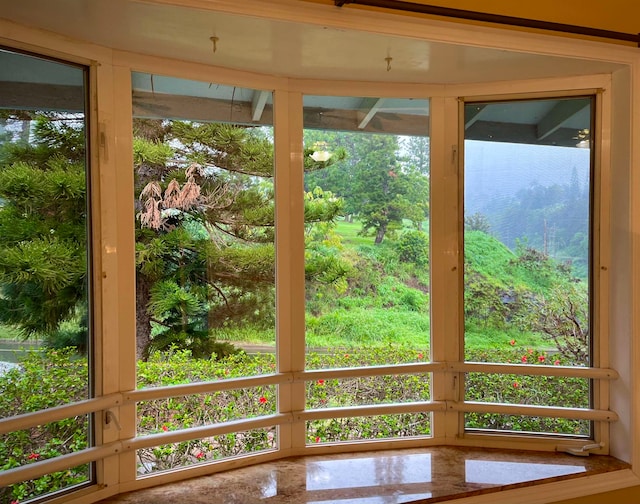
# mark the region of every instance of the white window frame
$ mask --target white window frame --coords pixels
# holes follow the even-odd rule
[[[521,448],[536,446],[540,449],[566,450],[570,448],[579,450],[586,445],[600,444],[600,448],[591,448],[590,453],[609,454],[609,424],[618,420],[617,413],[609,411],[609,385],[620,376],[615,370],[609,368],[608,348],[609,344],[608,309],[609,292],[608,271],[608,260],[610,256],[609,211],[611,198],[609,181],[610,171],[610,128],[605,129],[601,126],[610,122],[611,106],[609,98],[611,94],[611,79],[607,76],[576,77],[570,88],[562,89],[563,81],[545,80],[535,84],[539,91],[518,93],[519,83],[510,83],[504,94],[500,94],[499,85],[496,94],[458,96],[459,106],[458,122],[459,130],[459,142],[458,171],[460,178],[459,202],[464,201],[464,107],[466,103],[484,103],[542,99],[561,99],[575,97],[593,97],[594,129],[595,133],[592,145],[592,174],[590,204],[590,280],[591,286],[589,292],[591,325],[593,329],[592,346],[593,361],[590,368],[574,368],[571,375],[589,378],[593,387],[591,411],[585,418],[594,422],[591,439],[569,440],[536,434],[516,433],[511,434],[511,439],[503,439],[504,435],[499,432],[482,432],[465,430],[463,412],[460,416],[460,428],[458,435],[462,444],[475,446],[475,442],[499,446],[511,445],[513,439]],[[526,372],[545,375],[538,365],[514,365],[475,363],[464,363],[464,357],[460,356],[460,370],[487,373]],[[499,412],[518,415],[534,408],[513,406],[516,408],[493,408]],[[458,377],[459,388],[458,397],[464,397],[464,377],[462,373]],[[482,411],[482,405],[468,404],[462,408],[469,411]],[[464,324],[460,329],[460,347],[464,346]],[[464,249],[464,224],[461,233],[460,251]],[[458,264],[461,272],[464,268],[464,258],[462,253]],[[464,295],[464,285],[461,279],[461,302]],[[460,221],[464,222],[464,215],[459,215]]]
[[[130,92],[130,70],[164,73],[178,77],[219,82],[275,90],[276,134],[279,138],[275,153],[280,173],[279,191],[293,199],[301,183],[301,94],[354,93],[361,85],[362,95],[427,97],[431,99],[432,178],[457,181],[459,170],[451,149],[459,144],[458,97],[476,97],[515,93],[514,83],[430,86],[401,84],[332,83],[265,76],[131,54],[65,38],[0,20],[0,44],[91,66],[92,128],[92,171],[97,188],[92,196],[97,297],[96,330],[96,408],[102,412],[109,410],[119,418],[120,430],[111,423],[98,429],[97,440],[106,446],[96,448],[98,485],[65,498],[65,502],[93,502],[113,494],[212,472],[211,466],[199,466],[136,481],[134,456],[124,443],[135,431],[135,404],[123,404],[123,395],[135,389],[135,312],[135,298],[133,250],[133,200],[117,196],[133,193]],[[629,471],[538,486],[535,492],[525,489],[465,499],[456,502],[539,502],[574,497],[640,484],[640,344],[640,310],[633,310],[640,297],[640,142],[633,138],[640,129],[640,100],[634,91],[640,88],[640,57],[637,49],[601,43],[431,21],[361,12],[358,16],[358,30],[476,46],[616,62],[627,66],[611,75],[518,82],[517,93],[566,92],[583,86],[604,89],[600,128],[603,140],[600,149],[600,234],[611,239],[599,239],[600,287],[605,293],[597,306],[598,333],[606,336],[599,339],[600,364],[615,368],[620,377],[608,386],[599,387],[600,405],[609,404],[621,419],[610,426],[610,453],[633,464]],[[460,283],[450,282],[449,269],[460,268],[460,237],[448,231],[460,228],[460,211],[451,212],[451,199],[459,201],[459,184],[431,188],[431,206],[449,211],[432,231],[432,283],[441,295],[432,300],[432,328],[459,337],[433,339],[432,361],[460,362],[460,306],[445,300],[460,299]],[[301,207],[301,202],[280,200],[278,222],[290,230],[280,231],[278,247],[288,246],[298,258],[291,261],[278,258],[279,292],[278,325],[281,373],[302,372],[299,331],[302,323],[294,300],[282,303],[304,291],[299,278],[304,252],[295,229],[301,227],[300,217],[282,218],[282,212]],[[260,16],[352,29],[350,17],[308,6],[298,10],[276,9]],[[433,444],[444,442],[487,447],[487,439],[460,438],[460,413],[446,409],[434,413]],[[280,432],[281,456],[300,453],[301,423],[292,422]],[[279,393],[281,411],[299,411],[304,394],[300,383],[287,383]],[[452,401],[455,389],[446,385],[461,371],[454,366],[442,371],[444,379],[433,382],[433,400]],[[245,15],[258,5],[250,0],[243,4],[221,1],[219,9]],[[494,442],[496,447],[531,447],[524,439],[521,445],[509,443]],[[608,85],[595,83],[600,79],[609,80]]]

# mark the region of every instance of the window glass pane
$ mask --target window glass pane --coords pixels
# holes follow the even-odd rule
[[[272,96],[269,92],[133,72],[133,100],[136,248],[138,387],[143,388],[275,373],[275,341],[274,218]],[[143,435],[157,432],[164,427],[175,429],[241,419],[274,412],[275,403],[273,387],[259,392],[252,389],[138,404],[138,434]],[[148,458],[154,453],[138,454],[144,468],[169,468]],[[169,457],[177,468],[191,458]],[[166,405],[174,402],[180,405],[180,415]],[[212,449],[211,457],[230,455]],[[207,403],[207,414],[199,410]]]
[[[592,158],[591,151],[592,97],[491,103],[472,103],[465,105],[464,242],[464,265],[465,360],[470,361],[540,365],[589,366],[591,361],[590,277]],[[544,397],[536,398],[532,403],[589,408],[590,381],[539,377],[526,377],[531,383],[527,390],[544,389]],[[502,381],[516,382],[505,376],[495,380],[483,379],[485,390],[479,391],[477,381],[468,377],[466,399],[474,399],[480,392],[496,397],[507,390],[515,394],[513,387],[501,388]],[[576,394],[566,395],[566,386],[576,388]]]
[[[589,403],[589,380],[585,378],[547,376],[482,373],[466,373],[465,380],[467,391],[467,399],[473,401],[510,404],[518,404],[580,408]]]
[[[304,96],[305,185],[306,369],[343,368],[429,361],[429,311],[429,100],[414,99]],[[308,387],[308,404],[318,408],[318,400],[325,399],[330,404],[348,405],[341,399],[344,386],[371,385],[391,403],[404,401],[404,392],[384,385],[384,378],[342,380],[337,387],[328,386],[322,390],[328,396],[320,399],[314,396],[315,386]],[[376,394],[364,395],[352,399],[360,404],[377,404]],[[377,435],[363,427],[359,439]],[[429,400],[428,386],[419,393],[421,400]],[[404,436],[403,431],[387,430],[389,437]],[[353,418],[353,423],[370,421],[362,418]],[[311,442],[319,436],[309,433]],[[356,439],[350,433],[343,439]]]
[[[184,467],[218,460],[222,458],[254,454],[265,451],[275,449],[277,445],[277,427],[257,429],[221,435],[217,435],[178,443],[167,444],[151,448],[140,449],[137,453],[138,461],[138,475],[142,476],[179,467]]]
[[[486,413],[465,413],[465,425],[467,429],[490,430],[517,433],[546,433],[558,435],[570,436],[589,437],[591,430],[591,423],[585,420],[545,417],[492,414]]]
[[[426,436],[431,434],[429,413],[406,413],[404,414],[394,414],[359,417],[336,418],[320,420],[307,421],[307,444],[314,444],[386,439]]]
[[[88,357],[90,349],[89,337],[87,179],[86,118],[86,69],[81,67],[0,50],[0,218],[0,418],[40,411],[86,399],[91,395]],[[88,447],[91,441],[91,425],[86,415],[0,436],[0,470],[21,466],[71,453]],[[91,481],[91,467],[85,465],[0,489],[0,502],[23,501]]]
[[[326,408],[401,403],[425,401],[430,400],[429,386],[430,382],[430,374],[417,374],[415,375],[392,375],[337,379],[320,379],[307,383],[307,408]]]

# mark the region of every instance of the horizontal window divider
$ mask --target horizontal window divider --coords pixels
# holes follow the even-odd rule
[[[88,399],[68,404],[37,411],[0,419],[0,435],[15,431],[22,430],[73,417],[88,414],[118,406],[123,402],[122,394],[117,393],[95,398]]]
[[[194,395],[243,388],[248,388],[267,385],[275,385],[283,383],[291,382],[293,378],[291,373],[278,373],[267,375],[228,379],[158,387],[142,389],[126,392],[123,394],[125,402],[138,402],[187,395]]]
[[[452,411],[482,413],[515,415],[516,416],[536,416],[586,420],[614,422],[618,420],[618,416],[615,412],[608,410],[601,410],[581,408],[556,407],[548,406],[541,406],[518,404],[490,403],[469,401],[461,402],[449,401],[447,404],[447,409]]]
[[[317,420],[335,418],[340,418],[383,415],[390,414],[415,413],[420,413],[432,411],[446,411],[446,402],[442,401],[416,402],[359,406],[336,408],[308,409],[310,410],[293,412],[293,418],[295,422],[302,421]]]
[[[604,368],[539,365],[496,363],[458,362],[452,362],[447,365],[448,370],[455,372],[473,372],[503,374],[530,375],[548,376],[571,377],[595,379],[615,380],[619,378],[618,372],[612,369]]]
[[[43,460],[3,471],[0,471],[0,488],[37,478],[47,474],[61,471],[99,460],[122,451],[122,443],[117,441],[97,447],[93,447],[49,459]]]
[[[160,445],[192,440],[200,438],[292,423],[293,415],[289,413],[262,416],[250,419],[243,419],[222,423],[196,427],[170,432],[166,432],[128,439],[82,450],[76,452],[14,468],[0,472],[0,488],[6,486],[36,478],[51,473],[93,462],[117,453],[158,446]]]
[[[255,429],[274,426],[291,423],[294,416],[290,413],[282,413],[280,414],[266,415],[249,419],[242,419],[226,422],[193,427],[179,430],[140,436],[123,441],[123,447],[125,451],[135,450],[153,447],[161,445],[193,440],[212,436],[221,435]]]
[[[293,372],[293,378],[294,382],[313,381],[319,379],[355,378],[360,377],[427,373],[447,370],[447,364],[443,362],[432,362],[428,363],[416,363],[347,368],[331,368],[319,370]]]

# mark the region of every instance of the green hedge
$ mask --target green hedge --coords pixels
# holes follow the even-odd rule
[[[32,352],[20,362],[20,366],[0,376],[0,412],[6,417],[81,400],[87,397],[87,359],[77,358],[71,350],[50,351],[44,353]],[[276,386],[261,386],[251,388],[141,402],[138,406],[138,435],[145,435],[276,413]],[[145,388],[275,373],[276,365],[274,354],[249,355],[242,352],[219,360],[193,359],[187,351],[174,350],[152,355],[148,362],[138,362],[138,388]],[[429,374],[415,374],[311,381],[306,383],[307,408],[316,409],[430,400]],[[589,407],[589,381],[584,379],[471,373],[466,376],[468,400],[478,401],[582,407]],[[272,449],[277,446],[277,429],[272,427],[138,450],[139,473],[170,469],[220,458]],[[3,435],[0,444],[0,469],[4,470],[83,449],[87,446],[88,417],[77,417]],[[430,434],[430,415],[423,413],[315,420],[307,423],[307,443],[315,443],[411,436]],[[306,368],[310,370],[418,362],[428,360],[428,349],[389,346],[308,354]],[[588,435],[589,422],[517,416],[466,414],[466,427]],[[0,489],[0,504],[8,504],[34,497],[87,480],[89,474],[87,465]],[[490,350],[468,354],[466,360],[520,363],[525,359],[527,363],[560,365],[571,364],[560,357],[535,350],[511,347],[504,350]]]

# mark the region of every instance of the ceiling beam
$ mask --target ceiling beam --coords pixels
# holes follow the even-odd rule
[[[261,118],[263,112],[269,96],[271,93],[267,91],[254,91],[252,102],[252,121],[259,122]]]
[[[361,132],[415,136],[429,136],[429,116],[425,115],[407,114],[388,112],[376,112],[364,127],[362,127],[362,112],[357,110],[335,109],[315,107],[304,107],[304,127],[310,129],[342,131],[357,131]]]
[[[476,140],[492,142],[500,142],[517,143],[533,145],[543,145],[556,146],[577,147],[575,138],[576,134],[576,129],[560,127],[542,139],[537,138],[537,130],[536,126],[532,124],[512,123],[478,120],[465,131],[465,140]]]
[[[157,119],[189,120],[207,122],[221,122],[252,125],[273,125],[273,111],[271,106],[265,104],[258,120],[254,120],[254,108],[252,102],[233,101],[190,96],[163,94],[133,90],[133,115],[138,118]]]
[[[369,109],[362,120],[358,125],[358,129],[365,129],[367,125],[382,106],[384,102],[384,98],[379,98],[377,99],[365,99],[363,102],[363,107],[364,109],[368,108]]]
[[[80,113],[85,111],[85,94],[82,86],[8,81],[0,81],[0,109],[12,109],[42,111],[55,111]]]
[[[536,127],[538,140],[542,140],[563,126],[566,121],[582,110],[590,105],[590,99],[571,99],[569,100],[561,100],[539,121]]]
[[[273,125],[273,107],[266,103],[258,121],[254,121],[255,113],[253,101],[240,101],[216,100],[209,98],[163,94],[134,90],[133,95],[133,113],[136,118],[189,120],[207,122],[223,122],[250,125]],[[362,111],[319,107],[304,107],[304,128],[343,131],[357,131],[418,136],[427,136],[429,132],[429,119],[428,115],[405,114],[379,111],[371,116],[366,125],[362,128],[363,115]]]

